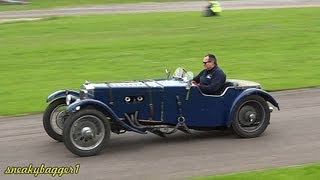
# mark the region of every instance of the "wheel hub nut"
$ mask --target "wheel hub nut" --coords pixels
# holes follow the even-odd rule
[[[81,130],[81,134],[86,138],[92,138],[93,137],[93,133],[91,128],[89,127],[85,127]]]
[[[251,114],[249,115],[250,119],[251,122],[255,120],[256,116],[255,114]]]

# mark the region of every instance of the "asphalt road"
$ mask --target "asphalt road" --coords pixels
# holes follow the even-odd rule
[[[80,167],[79,174],[75,175],[63,175],[62,177],[69,179],[158,179],[177,179],[192,176],[215,174],[280,166],[292,165],[320,161],[320,136],[319,132],[320,122],[320,88],[273,92],[272,94],[280,103],[281,111],[273,111],[271,119],[271,124],[261,137],[250,139],[241,139],[227,131],[195,132],[191,135],[180,133],[171,135],[167,138],[162,138],[152,134],[142,135],[131,133],[120,135],[112,135],[110,145],[100,155],[86,158],[79,158],[68,151],[63,144],[56,142],[47,136],[42,126],[42,115],[33,115],[29,116],[0,118],[0,172],[5,172],[7,166],[27,166],[31,163],[35,166],[39,166],[43,163],[47,166],[74,166],[79,163]],[[1,173],[0,179],[33,179],[33,175],[8,175]],[[38,175],[39,179],[48,179],[51,175]]]
[[[275,92],[271,94],[280,102],[281,110],[273,112],[270,125],[261,137],[252,139],[241,139],[229,132],[195,132],[191,135],[180,133],[172,135],[165,139],[152,135],[141,135],[133,133],[129,133],[122,135],[112,135],[110,146],[103,151],[99,156],[80,158],[72,154],[65,148],[63,143],[57,143],[46,135],[42,126],[42,115],[34,115],[18,117],[0,117],[0,179],[33,179],[34,175],[8,175],[3,173],[8,166],[27,166],[31,163],[35,166],[40,166],[43,162],[46,167],[63,166],[74,166],[79,163],[80,167],[78,175],[64,175],[61,177],[69,179],[177,179],[193,176],[216,174],[246,170],[250,170],[270,167],[292,165],[320,161],[320,143],[319,139],[320,115],[320,88]],[[307,1],[285,0],[280,3],[286,2],[290,6],[293,2],[297,3],[302,2],[307,6],[312,5],[308,2],[320,4],[316,1]],[[37,179],[54,179],[49,175],[39,175]],[[263,7],[272,6],[272,0],[262,2]],[[234,5],[234,7],[242,8],[245,2],[228,1],[228,3],[234,2],[242,5]],[[251,0],[249,4],[258,3],[258,1]],[[1,18],[7,12],[0,12]],[[245,5],[252,9],[257,7]],[[83,12],[80,7],[79,13]]]
[[[94,14],[117,13],[131,13],[144,12],[167,11],[199,11],[203,10],[208,3],[207,1],[192,1],[190,2],[177,2],[155,3],[147,3],[125,4],[117,4],[85,6],[75,7],[61,8],[45,10],[36,10],[14,11],[8,11],[0,12],[0,19],[17,18],[35,17],[48,16],[54,15],[55,16],[64,15],[87,14]],[[249,0],[245,1],[233,0],[228,0],[226,1],[221,1],[221,6],[225,9],[235,9],[270,8],[294,7],[309,6],[320,6],[320,1],[318,0],[257,0]]]

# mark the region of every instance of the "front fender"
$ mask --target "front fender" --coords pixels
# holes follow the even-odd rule
[[[135,128],[131,126],[130,126],[119,119],[119,118],[111,108],[107,105],[99,101],[92,99],[86,99],[84,100],[76,101],[69,106],[67,107],[66,112],[71,112],[79,110],[83,107],[90,105],[92,105],[96,107],[99,107],[109,114],[113,120],[114,120],[125,128],[132,131],[143,134],[146,134],[145,130]]]
[[[278,108],[279,111],[280,109],[278,102],[267,92],[263,90],[254,88],[249,88],[242,92],[235,100],[232,105],[228,114],[227,119],[226,125],[229,127],[231,124],[233,116],[235,112],[235,107],[236,105],[240,100],[241,99],[247,96],[255,94],[260,96],[264,98],[267,102],[269,102],[274,106]]]
[[[70,90],[66,89],[67,90],[59,90],[51,94],[47,97],[46,102],[49,102],[53,100],[61,97],[65,97],[69,94],[73,95],[74,96],[79,97],[80,95],[80,93],[79,92],[74,90]]]

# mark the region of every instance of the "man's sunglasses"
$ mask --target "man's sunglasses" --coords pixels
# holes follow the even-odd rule
[[[211,63],[213,61],[206,61],[208,62],[203,62],[204,65],[208,63]]]

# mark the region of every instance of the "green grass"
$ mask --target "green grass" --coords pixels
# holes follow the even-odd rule
[[[8,115],[43,111],[46,105],[44,100],[48,94],[60,88],[79,88],[83,80],[96,81],[101,81],[139,79],[165,77],[164,69],[168,68],[172,70],[181,65],[197,74],[202,68],[202,56],[208,52],[212,52],[217,55],[219,64],[224,70],[229,78],[245,79],[260,82],[264,88],[270,90],[316,86],[320,85],[320,56],[319,52],[320,32],[320,7],[307,8],[248,10],[225,11],[221,17],[209,18],[201,17],[199,12],[160,13],[99,15],[52,18],[40,21],[30,22],[23,22],[0,24],[0,75],[1,79],[0,102],[0,115]]]
[[[300,179],[307,180],[316,180],[320,179],[320,163],[316,163],[318,164],[309,164],[298,166],[286,167],[269,169],[256,171],[246,172],[237,173],[217,176],[213,176],[203,177],[193,178],[193,180],[272,180],[302,180]]]
[[[172,0],[28,0],[28,2],[32,2],[31,3],[23,5],[0,5],[0,11],[11,10],[19,10],[34,9],[53,8],[65,6],[73,6],[90,5],[101,4],[122,3],[127,3],[148,2],[172,2]],[[173,0],[176,1],[183,1],[181,0]],[[185,1],[192,1],[190,0],[182,0]],[[195,1],[197,0],[192,0]]]

